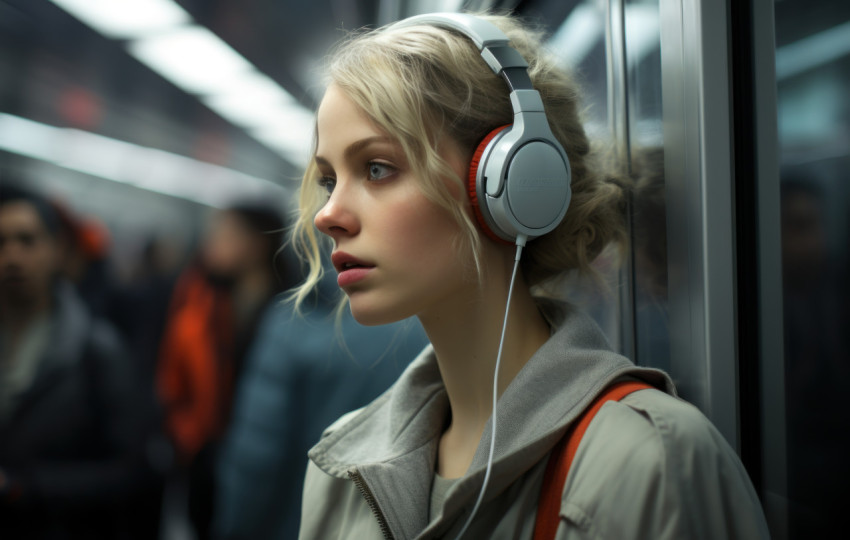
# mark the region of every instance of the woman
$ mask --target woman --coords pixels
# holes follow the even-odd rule
[[[657,388],[638,391],[601,409],[584,435],[562,492],[556,492],[557,538],[683,538],[758,537],[768,535],[757,499],[740,462],[719,434],[695,408],[675,398],[671,380],[659,371],[638,368],[610,350],[598,328],[574,307],[543,300],[539,292],[567,272],[591,272],[590,263],[607,244],[624,240],[624,188],[601,173],[578,117],[578,98],[574,83],[541,53],[538,36],[504,15],[410,21],[351,38],[336,50],[329,66],[330,84],[318,111],[316,153],[304,176],[295,239],[314,271],[295,297],[303,298],[320,277],[320,231],[333,241],[333,263],[355,319],[370,326],[417,315],[432,343],[384,396],[333,424],[310,453],[302,512],[301,538],[531,538],[549,456],[582,411],[605,388],[622,379],[640,379]],[[532,115],[518,109],[535,110],[516,56],[506,49],[478,51],[497,32],[484,20],[500,28],[529,65],[527,72],[545,107],[554,161],[566,150],[562,182],[571,174],[572,198],[562,222],[561,198],[540,230],[555,229],[527,242],[515,287],[509,286],[519,248],[535,227],[506,231],[492,214],[480,220],[483,178],[472,171],[482,159],[477,145],[495,129],[518,119],[509,131],[527,128]],[[511,291],[508,324],[502,326]],[[493,416],[494,385],[499,401]]]

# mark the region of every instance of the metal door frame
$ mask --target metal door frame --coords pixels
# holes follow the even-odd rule
[[[733,163],[732,158],[727,3],[710,0],[660,0],[663,114],[668,244],[668,291],[671,357],[671,372],[683,396],[702,410],[737,451],[739,447],[738,359],[736,341],[735,218],[733,207]]]

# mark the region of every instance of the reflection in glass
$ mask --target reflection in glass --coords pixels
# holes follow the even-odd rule
[[[584,126],[589,138],[607,148],[611,145],[613,135],[608,123],[609,113],[607,95],[609,82],[606,67],[605,34],[606,10],[603,4],[594,0],[577,1],[559,26],[551,29],[548,47],[560,61],[561,65],[578,79],[582,87],[585,107]],[[556,294],[583,309],[593,317],[603,330],[614,348],[624,352],[622,329],[620,323],[623,307],[618,302],[618,291],[621,286],[618,270],[621,265],[620,255],[616,249],[606,249],[597,257],[592,266],[599,275],[594,277],[572,276],[561,284]],[[530,10],[525,15],[545,21],[554,14],[549,12],[563,6],[559,3],[551,2],[537,7],[541,11]]]
[[[779,129],[781,152],[781,199],[782,251],[789,490],[789,536],[793,538],[823,537],[840,527],[848,498],[845,486],[850,479],[850,415],[846,403],[846,385],[850,378],[848,284],[847,286],[850,195],[850,110],[846,97],[850,89],[850,6],[841,0],[794,1],[788,0],[776,3],[776,24]]]
[[[633,151],[632,168],[635,179],[632,226],[634,258],[636,349],[638,359],[641,363],[666,370],[670,370],[670,357],[667,300],[667,246],[666,203],[663,165],[664,153],[661,147]]]
[[[667,252],[666,203],[662,120],[661,69],[661,56],[659,36],[659,0],[630,0],[625,3],[625,38],[628,73],[628,93],[630,169],[634,184],[632,207],[632,266],[634,289],[634,322],[636,363],[670,370],[670,354],[667,303]]]

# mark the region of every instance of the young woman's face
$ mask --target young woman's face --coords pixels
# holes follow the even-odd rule
[[[411,171],[401,147],[373,124],[365,114],[337,87],[331,85],[318,110],[318,146],[315,158],[321,177],[319,184],[328,191],[328,201],[315,217],[314,223],[320,231],[334,239],[335,246],[332,258],[338,274],[338,283],[349,297],[353,316],[363,324],[383,324],[416,315],[425,315],[460,299],[462,291],[471,287],[464,279],[469,261],[453,250],[460,227],[449,213],[426,198],[419,188],[415,171]],[[466,166],[460,155],[442,155],[461,176]],[[452,152],[452,145],[444,145]]]

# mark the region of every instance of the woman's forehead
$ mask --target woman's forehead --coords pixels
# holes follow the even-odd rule
[[[394,139],[372,121],[369,117],[345,92],[335,85],[330,85],[319,107],[317,115],[317,155],[323,155],[344,149],[354,142],[365,139],[380,139],[384,142],[395,143]]]

